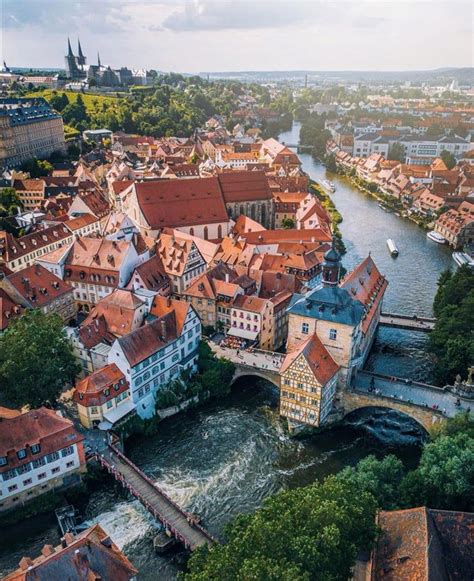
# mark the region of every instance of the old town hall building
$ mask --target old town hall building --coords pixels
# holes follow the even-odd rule
[[[321,284],[304,295],[294,294],[288,310],[289,326],[287,349],[288,353],[282,368],[282,381],[281,414],[296,421],[318,425],[324,420],[331,408],[337,389],[341,390],[349,386],[351,379],[357,370],[362,367],[374,338],[380,316],[383,297],[388,283],[378,270],[370,255],[345,277],[340,280],[341,258],[334,245],[325,253]]]

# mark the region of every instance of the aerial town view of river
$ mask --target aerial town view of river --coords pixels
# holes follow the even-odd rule
[[[420,433],[410,420],[393,412],[370,410],[352,416],[342,425],[306,438],[290,438],[280,422],[277,409],[278,394],[270,384],[253,378],[241,378],[229,397],[166,420],[156,436],[127,443],[127,455],[183,507],[200,515],[211,534],[222,538],[225,525],[238,513],[253,511],[270,494],[284,488],[305,485],[373,453],[380,456],[393,452],[411,466],[417,462]],[[379,269],[390,281],[383,306],[387,311],[406,314],[430,315],[438,277],[442,271],[453,265],[450,250],[430,241],[423,230],[411,222],[382,210],[375,201],[357,190],[345,179],[330,175],[337,188],[331,197],[344,219],[340,227],[347,252],[342,260],[348,270],[371,252]],[[153,551],[152,541],[156,526],[152,518],[141,505],[111,484],[93,491],[83,512],[87,523],[99,522],[140,571],[140,580],[173,579],[183,565],[182,554],[159,557]],[[369,369],[392,375],[426,381],[430,381],[431,363],[424,349],[426,336],[420,333],[386,329],[380,329],[367,364]],[[2,537],[0,548],[0,573],[15,567],[22,555],[38,555],[45,543],[58,544],[60,538],[53,513],[11,527]],[[326,179],[325,168],[306,153],[300,153],[303,169],[315,180]],[[291,131],[280,134],[280,142],[298,143],[300,124],[294,123]],[[387,237],[394,239],[401,253],[393,259],[385,246]]]

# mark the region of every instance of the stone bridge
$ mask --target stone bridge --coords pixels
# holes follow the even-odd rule
[[[232,382],[233,383],[242,377],[249,376],[253,376],[261,378],[270,382],[280,390],[280,375],[278,371],[257,368],[243,364],[235,363],[236,369]]]
[[[433,426],[445,421],[446,417],[441,411],[391,398],[383,395],[356,391],[345,391],[342,395],[343,413],[343,417],[354,411],[371,407],[385,408],[397,411],[406,415],[414,420],[419,424],[429,433]]]

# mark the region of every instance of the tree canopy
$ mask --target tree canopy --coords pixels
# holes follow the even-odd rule
[[[0,383],[3,394],[13,405],[22,406],[26,404],[36,407],[46,402],[54,402],[64,386],[73,381],[80,370],[73,355],[71,343],[64,333],[62,320],[56,315],[46,315],[37,309],[25,313],[22,317],[11,323],[0,339]]]
[[[323,579],[327,581],[347,580],[359,549],[370,549],[376,533],[375,516],[377,505],[372,494],[360,490],[352,483],[329,477],[323,482],[298,489],[285,491],[270,497],[255,514],[238,516],[227,529],[228,541],[225,545],[216,545],[209,549],[201,549],[192,555],[189,565],[190,571],[186,576],[187,581],[256,579],[263,580]]]
[[[442,384],[453,383],[458,374],[465,379],[468,372],[468,367],[474,362],[474,273],[467,265],[457,270],[454,274],[449,271],[442,274],[438,282],[438,290],[434,300],[433,310],[437,320],[434,331],[430,335],[428,345],[429,350],[436,356],[437,361],[434,373],[436,381]]]
[[[449,170],[450,170],[455,166],[457,162],[456,159],[452,153],[446,150],[443,150],[440,154],[441,159],[443,160],[448,169]]]

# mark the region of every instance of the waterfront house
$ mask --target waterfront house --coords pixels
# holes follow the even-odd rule
[[[115,364],[109,364],[89,375],[76,383],[73,399],[77,407],[80,423],[87,428],[101,427],[99,428],[110,429],[120,421],[127,417],[135,411],[135,405],[131,398],[130,386],[124,375]]]
[[[289,423],[304,424],[317,427],[325,421],[332,408],[336,390],[339,367],[316,334],[313,334],[298,346],[287,354],[280,369],[281,381],[280,404],[280,415],[287,418]]]
[[[296,348],[309,337],[316,334],[333,359],[341,368],[338,381],[341,388],[349,385],[352,375],[363,365],[373,341],[379,320],[383,297],[388,283],[378,270],[370,255],[340,281],[340,256],[334,246],[324,256],[321,283],[312,290],[303,295],[295,294],[288,309],[289,315],[289,324],[287,348],[289,352]]]
[[[86,463],[83,445],[83,436],[77,432],[72,422],[53,410],[42,407],[22,413],[0,407],[0,512],[20,506],[38,496],[54,489],[79,483],[82,475],[86,470]]]

